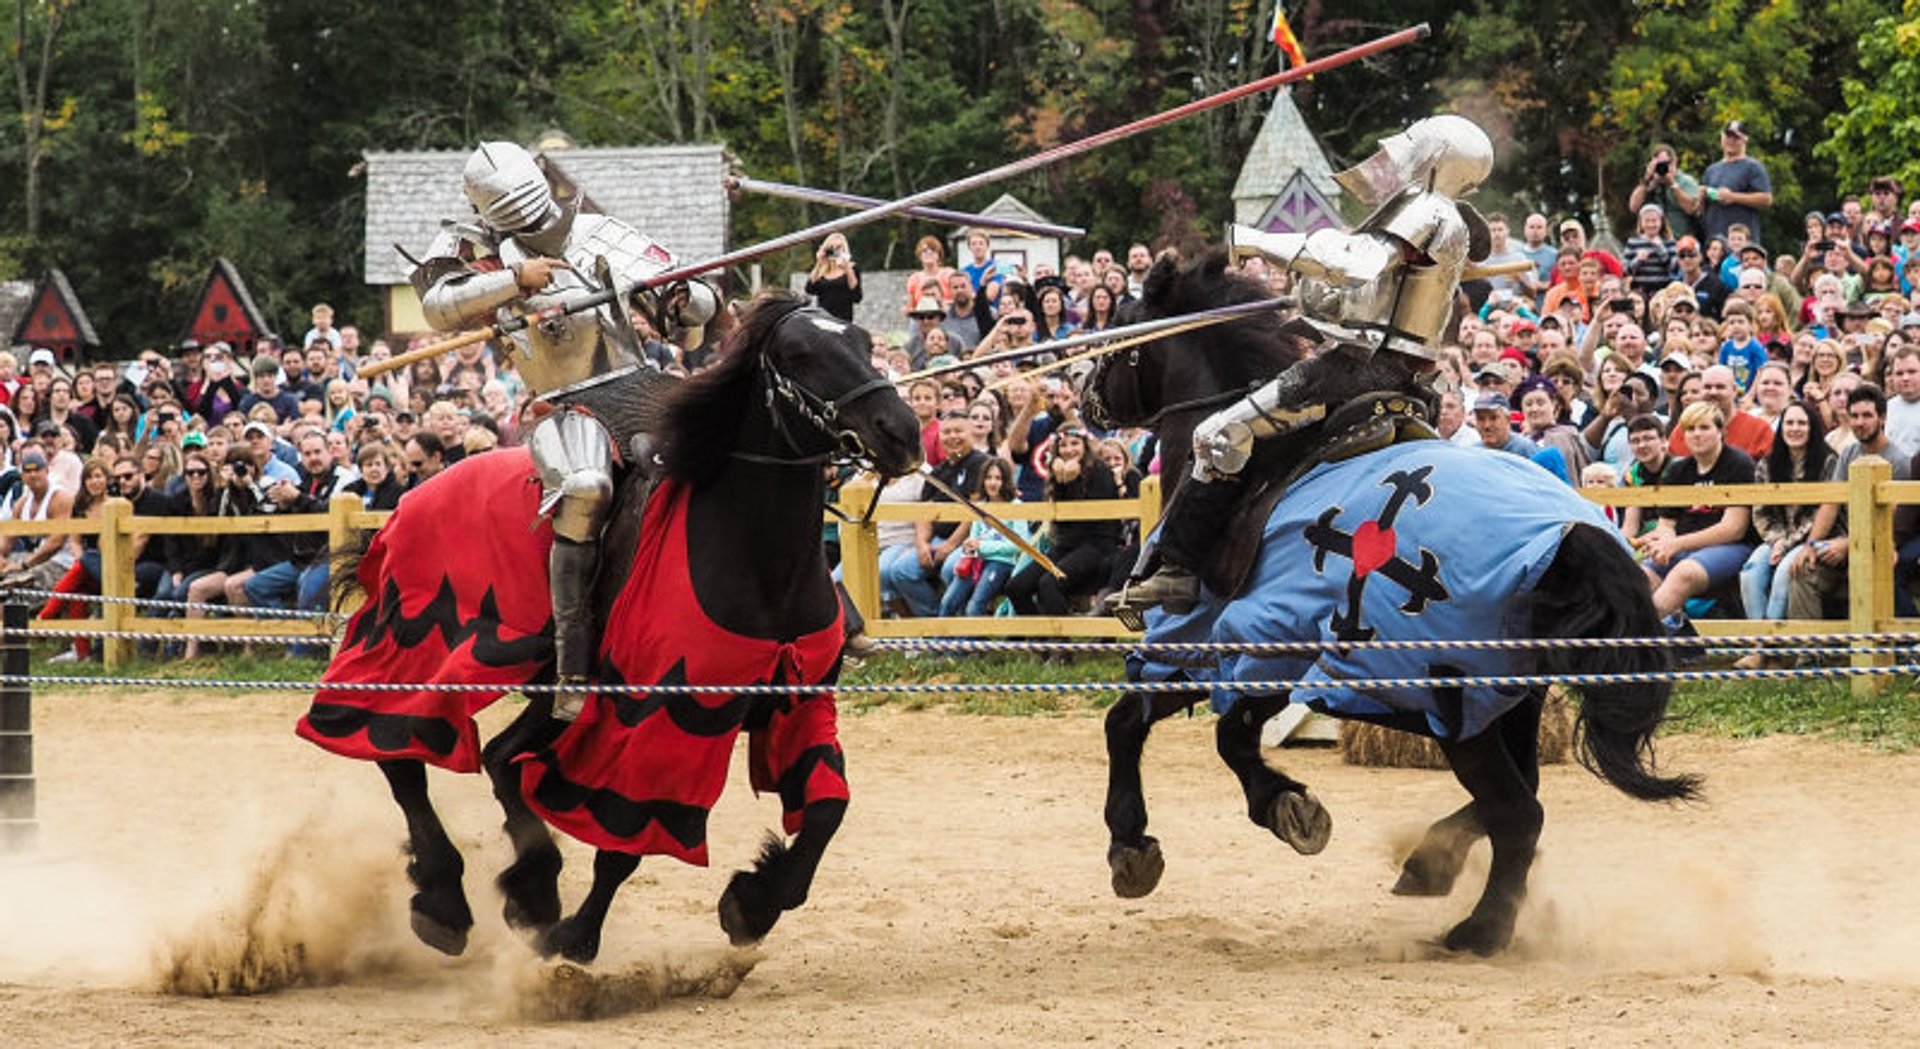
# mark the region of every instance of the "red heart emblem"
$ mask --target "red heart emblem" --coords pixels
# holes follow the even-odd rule
[[[1355,530],[1352,541],[1352,556],[1355,574],[1363,577],[1390,561],[1396,554],[1396,537],[1392,529],[1381,529],[1375,521],[1370,520],[1363,523]]]

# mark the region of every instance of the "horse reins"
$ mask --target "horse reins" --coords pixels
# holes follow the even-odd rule
[[[824,398],[786,375],[763,353],[756,362],[765,388],[765,402],[773,428],[789,448],[799,451],[804,447],[789,425],[788,414],[797,415],[819,434],[833,441],[833,447],[821,452],[793,457],[770,456],[735,450],[732,456],[743,461],[766,465],[791,466],[817,466],[836,461],[848,462],[868,468],[872,467],[872,456],[861,437],[852,429],[840,424],[841,413],[857,401],[881,390],[893,391],[893,383],[882,376],[877,376],[833,398]],[[774,325],[774,332],[797,316],[822,312],[812,307],[803,307],[791,311]]]

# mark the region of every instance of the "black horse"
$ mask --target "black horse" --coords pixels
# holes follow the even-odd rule
[[[1431,396],[1406,368],[1379,358],[1363,361],[1336,350],[1309,357],[1272,315],[1175,335],[1108,358],[1088,377],[1087,403],[1096,425],[1156,425],[1165,448],[1187,451],[1196,421],[1261,382],[1283,372],[1300,393],[1295,403],[1341,405],[1419,400]],[[1538,800],[1537,732],[1545,690],[1533,687],[1483,727],[1452,733],[1436,730],[1448,717],[1331,710],[1435,737],[1471,801],[1432,826],[1404,862],[1394,893],[1448,895],[1473,842],[1490,837],[1494,859],[1485,889],[1472,914],[1445,934],[1447,948],[1491,955],[1509,944],[1544,816]],[[1499,595],[1531,609],[1523,635],[1535,638],[1632,638],[1663,634],[1644,578],[1618,537],[1584,519],[1575,492],[1528,463],[1416,439],[1353,457],[1355,465],[1390,455],[1447,469],[1498,467],[1508,488],[1552,508],[1562,497],[1574,501],[1546,530],[1556,552],[1529,592]],[[1107,714],[1109,862],[1116,894],[1132,898],[1152,892],[1165,868],[1160,848],[1148,830],[1139,763],[1152,724],[1199,701],[1193,694],[1144,691],[1125,694]],[[1698,796],[1695,776],[1660,777],[1651,769],[1652,737],[1665,715],[1670,684],[1582,687],[1578,757],[1588,768],[1631,797],[1675,801]],[[1394,640],[1416,616],[1386,617],[1362,629],[1355,626],[1361,577],[1404,550],[1428,553],[1405,513],[1397,530],[1364,523],[1388,541],[1376,555],[1358,556],[1362,537],[1337,530],[1340,497],[1310,508],[1331,551],[1348,559],[1352,602],[1330,601],[1306,637],[1258,636],[1262,617],[1242,615],[1237,631],[1222,629],[1246,603],[1307,586],[1310,580],[1255,571],[1240,598],[1216,597],[1215,636],[1247,641]],[[1260,727],[1290,701],[1290,691],[1242,691],[1217,723],[1217,750],[1242,783],[1250,817],[1305,855],[1325,847],[1332,821],[1304,785],[1266,766],[1260,755]],[[1170,258],[1156,263],[1130,320],[1144,320],[1259,299],[1265,289],[1226,270],[1218,254],[1182,269]],[[1648,647],[1561,647],[1518,652],[1505,666],[1513,672],[1545,675],[1660,671],[1671,665],[1665,650]],[[1335,409],[1326,420],[1263,442],[1247,472],[1248,485],[1305,483],[1301,468],[1349,433],[1354,415]],[[1458,721],[1466,697],[1461,689],[1431,689],[1435,707]],[[1415,677],[1466,677],[1442,652]],[[1215,566],[1201,574],[1222,594],[1233,594],[1234,576]],[[1385,482],[1413,487],[1425,473],[1403,467]],[[1275,676],[1222,669],[1222,685]],[[1316,546],[1318,560],[1302,560],[1302,571],[1317,578],[1330,557]],[[1270,530],[1259,565],[1269,568],[1281,562]],[[1267,517],[1239,518],[1235,528],[1259,535]],[[1169,455],[1168,475],[1185,477],[1185,459]],[[1499,492],[1485,492],[1489,514],[1501,513]],[[1149,630],[1148,641],[1165,639],[1162,617]],[[1425,537],[1438,550],[1457,537]],[[1419,579],[1411,564],[1401,578]]]
[[[537,499],[529,461],[517,475],[496,483],[463,462],[411,495],[372,546],[382,560],[357,573],[372,602],[357,615],[327,680],[362,680],[401,673],[391,645],[444,641],[430,679],[520,687],[530,696],[526,710],[486,746],[477,761],[457,758],[473,727],[456,709],[443,721],[413,715],[382,694],[322,691],[300,732],[335,752],[377,760],[407,820],[412,925],[423,941],[450,954],[462,952],[473,918],[461,883],[464,864],[429,800],[424,760],[465,771],[481,764],[504,811],[516,859],[497,879],[509,925],[534,930],[539,951],[586,963],[595,957],[612,895],[641,862],[634,852],[598,849],[591,889],[575,913],[563,919],[557,883],[562,855],[527,799],[550,792],[553,781],[525,782],[526,759],[547,754],[569,726],[552,718],[552,619],[513,632],[513,610],[498,599],[517,583],[528,602],[545,594],[544,528],[534,543],[529,517],[498,509],[506,497]],[[720,630],[742,638],[783,642],[826,635],[841,612],[820,541],[826,462],[854,459],[896,476],[921,462],[919,424],[890,384],[871,367],[867,334],[785,295],[768,295],[751,307],[729,340],[721,362],[683,382],[643,374],[618,392],[660,449],[661,491],[676,483],[684,493],[685,566],[697,607],[619,617],[613,605],[633,575],[652,478],[629,469],[603,543],[605,561],[595,600],[608,634],[600,659],[603,682],[619,652],[652,641],[668,617],[703,616]],[[792,844],[771,836],[751,870],[736,871],[719,902],[719,922],[737,946],[762,939],[783,912],[804,903],[821,857],[844,814],[844,797],[814,798],[803,783],[773,782],[788,810]],[[668,694],[642,701],[602,693],[626,724],[658,714],[711,739],[744,728],[758,733],[792,707],[798,696],[741,695],[715,708]],[[484,559],[491,550],[510,562],[486,565],[487,590],[469,616],[450,614],[458,567],[397,577],[421,560]],[[646,817],[704,848],[704,813],[649,801]],[[401,536],[389,535],[416,497],[448,516]],[[839,763],[838,744],[830,739],[777,774]],[[379,655],[371,675],[348,657],[376,649]],[[836,637],[829,669],[817,687],[828,691],[839,670]],[[582,807],[602,811],[608,799],[599,791]],[[694,681],[688,685],[741,686],[757,681]],[[496,692],[469,703],[468,712],[497,698]],[[831,737],[830,707],[822,722]]]

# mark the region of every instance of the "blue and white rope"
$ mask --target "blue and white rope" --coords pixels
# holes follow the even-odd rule
[[[1205,695],[1217,690],[1246,694],[1287,693],[1300,685],[1297,681],[1200,682],[1196,681],[1150,682],[916,683],[817,686],[776,684],[720,685],[551,685],[504,689],[508,691],[591,692],[622,694],[695,695],[703,694],[776,695],[830,691],[843,695],[965,695],[981,693],[1046,694],[1131,691]],[[1758,680],[1786,681],[1844,677],[1890,677],[1920,674],[1920,664],[1901,664],[1883,667],[1822,667],[1564,675],[1510,675],[1420,678],[1342,679],[1336,684],[1360,692],[1445,688],[1485,688],[1508,689],[1556,685],[1579,687],[1640,684],[1726,682]],[[355,683],[310,681],[184,680],[175,678],[62,675],[0,675],[0,687],[41,684],[234,691],[316,691],[322,688],[346,692],[487,692],[503,690],[501,685],[446,683]]]

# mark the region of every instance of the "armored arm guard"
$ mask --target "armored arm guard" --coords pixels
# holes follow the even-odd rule
[[[435,330],[450,331],[483,326],[492,323],[495,310],[522,296],[516,276],[510,268],[482,269],[462,256],[467,247],[454,234],[442,234],[435,242],[427,258],[410,274],[410,281],[420,299],[425,319]]]
[[[1229,230],[1229,251],[1235,261],[1257,254],[1294,273],[1348,287],[1358,286],[1377,279],[1399,262],[1402,253],[1400,247],[1387,238],[1367,233],[1348,233],[1332,230],[1319,230],[1309,234],[1278,234],[1236,224]]]

